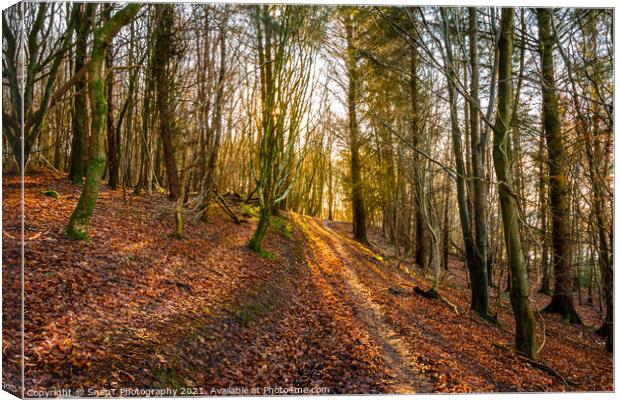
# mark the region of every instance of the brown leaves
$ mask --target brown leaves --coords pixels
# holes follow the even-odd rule
[[[372,393],[410,389],[449,392],[537,390],[566,390],[562,383],[493,345],[493,341],[512,347],[512,328],[495,328],[470,313],[458,316],[442,302],[414,296],[394,296],[387,288],[428,287],[430,282],[417,268],[395,268],[377,251],[370,253],[347,239],[349,226],[334,224],[334,231],[295,232],[294,240],[271,230],[264,241],[267,249],[279,256],[271,262],[245,247],[253,231],[253,223],[236,225],[215,208],[208,223],[188,221],[183,241],[168,237],[174,223],[162,196],[131,197],[125,206],[121,193],[103,189],[92,222],[92,244],[67,240],[63,229],[79,195],[79,188],[48,174],[28,176],[25,195],[27,230],[26,253],[26,373],[32,388],[69,387],[109,388],[122,386],[165,387],[190,383],[199,387],[264,386],[330,387],[331,393]],[[551,317],[546,320],[548,339],[541,356],[543,361],[576,383],[578,390],[609,390],[612,386],[611,360],[597,337],[583,327],[568,326]],[[8,266],[3,272],[5,318],[3,352],[9,360],[19,355],[19,275],[19,260],[18,187],[9,179],[4,181],[4,259]],[[461,263],[451,262],[451,277],[440,286],[441,295],[462,310],[468,310],[469,296]],[[9,377],[19,377],[19,363],[4,363]],[[39,193],[48,187],[60,193],[57,201]],[[506,306],[499,319],[510,325],[514,323]],[[402,364],[395,363],[390,351],[400,354]],[[381,327],[388,327],[393,337],[387,337]]]

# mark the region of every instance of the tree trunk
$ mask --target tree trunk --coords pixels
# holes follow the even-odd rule
[[[333,219],[333,178],[333,168],[332,153],[332,149],[333,139],[330,138],[329,140],[328,153],[328,170],[329,168],[328,175],[328,220],[332,221]]]
[[[115,135],[114,112],[114,73],[113,68],[114,50],[112,42],[107,43],[105,60],[106,80],[107,114],[107,119],[106,128],[107,132],[108,160],[108,186],[112,189],[116,189],[118,184],[118,173],[119,169],[118,160],[119,162],[118,151],[119,144]],[[107,20],[110,18],[113,4],[109,3],[104,6],[104,19]]]
[[[512,84],[512,59],[514,24],[514,8],[502,8],[499,48],[499,78],[498,103],[493,146],[493,157],[495,170],[498,183],[498,188],[507,254],[511,273],[511,282],[510,299],[516,322],[516,334],[515,347],[517,351],[524,354],[533,359],[537,357],[535,321],[529,298],[529,287],[519,233],[517,199],[512,187],[513,180],[510,168],[508,131],[511,119],[513,97]]]
[[[147,52],[147,66],[144,79],[144,92],[141,116],[141,123],[142,127],[141,132],[138,133],[140,145],[140,158],[139,156],[140,166],[138,169],[138,181],[134,189],[134,194],[139,195],[144,187],[148,182],[148,176],[150,169],[151,156],[150,145],[148,138],[149,136],[151,120],[151,105],[154,82],[153,81],[153,59],[150,52]],[[152,40],[153,29],[150,20],[147,25],[146,42],[150,44]],[[153,17],[149,16],[149,20]]]
[[[91,125],[90,158],[85,184],[75,209],[72,214],[66,231],[69,236],[75,239],[87,239],[90,220],[95,207],[102,177],[104,172],[106,155],[105,150],[105,128],[107,109],[104,86],[104,78],[102,72],[106,46],[119,31],[125,25],[135,16],[141,7],[139,3],[132,3],[120,10],[100,28],[95,32],[93,42],[88,74],[88,85],[91,104]]]
[[[170,75],[168,68],[172,57],[172,31],[174,20],[174,6],[170,4],[161,4],[155,6],[156,12],[156,23],[155,40],[154,61],[153,66],[157,89],[157,103],[159,114],[159,124],[162,147],[169,193],[168,198],[174,201],[179,197],[180,191],[179,181],[174,151],[173,139],[174,133],[174,120],[170,106],[170,101],[169,97],[171,88]]]
[[[208,154],[203,187],[203,199],[201,207],[202,219],[206,220],[212,197],[212,193],[215,179],[215,171],[217,163],[222,131],[222,110],[224,99],[224,84],[226,69],[226,30],[227,18],[225,15],[221,22],[219,41],[220,47],[220,62],[215,94],[214,107],[214,114],[211,126],[211,132],[208,138]]]
[[[541,255],[542,273],[541,288],[537,291],[546,295],[551,295],[551,267],[549,261],[549,256],[548,251],[549,247],[547,214],[548,216],[547,201],[547,184],[546,186],[547,174],[545,168],[544,142],[541,139],[540,144],[539,155],[540,159],[539,168],[539,202],[540,224],[541,243],[542,249]]]
[[[449,268],[449,253],[450,231],[449,209],[451,186],[449,181],[450,177],[446,177],[446,191],[444,203],[443,227],[442,258],[442,265],[443,269],[447,271]]]
[[[455,158],[456,170],[457,201],[462,232],[464,241],[466,260],[470,273],[472,296],[471,308],[481,315],[488,315],[488,280],[486,268],[486,259],[482,259],[474,244],[471,227],[465,179],[467,174],[463,157],[463,149],[458,117],[456,89],[455,90],[456,72],[452,53],[449,22],[446,10],[442,8],[441,13],[444,26],[444,37],[447,59],[446,72],[450,112],[452,143],[453,153]],[[473,121],[472,126],[472,135],[478,136],[479,125],[476,112],[472,112]],[[481,220],[481,225],[484,225],[484,210],[480,210],[479,216]],[[483,183],[478,180],[477,188],[484,190]],[[480,162],[476,157],[478,173],[480,173]],[[477,61],[477,52],[473,51],[474,61]],[[471,51],[476,46],[470,46],[470,56],[472,55]],[[483,227],[481,233],[483,234],[487,231]],[[480,240],[486,241],[486,234]],[[472,142],[479,142],[472,138]],[[474,81],[472,78],[472,86]]]
[[[69,179],[75,184],[82,183],[84,172],[84,160],[85,138],[87,134],[88,114],[86,100],[87,102],[87,86],[85,77],[77,80],[74,87],[75,91],[73,108],[72,123],[72,130],[73,134],[70,159]],[[82,10],[75,27],[76,41],[76,46],[74,70],[76,74],[84,67],[86,60],[87,44],[88,34],[90,30],[90,19],[94,10],[94,5],[90,3],[86,4],[79,5]]]
[[[471,157],[473,186],[473,204],[475,235],[475,261],[472,266],[472,278],[471,282],[472,294],[471,308],[481,314],[486,315],[488,311],[488,250],[486,216],[486,203],[485,170],[486,138],[480,138],[480,120],[478,112],[473,106],[470,114],[471,150]],[[469,11],[469,33],[470,59],[472,72],[470,91],[472,100],[479,105],[479,93],[478,36],[478,28],[477,9],[473,6]]]
[[[422,269],[426,269],[428,260],[427,253],[427,247],[426,228],[422,210],[423,204],[419,203],[423,196],[422,188],[418,185],[417,178],[412,190],[416,204],[415,219],[415,254],[414,256],[416,264]],[[411,76],[410,80],[412,120],[412,127],[411,138],[413,146],[418,147],[420,143],[420,135],[419,124],[420,115],[419,111],[418,72],[418,51],[415,47],[411,47]],[[417,176],[421,163],[421,158],[416,151],[413,155],[413,176]]]
[[[357,110],[356,112],[358,98],[357,94],[358,84],[358,75],[353,34],[353,24],[349,15],[347,15],[344,20],[345,26],[347,47],[346,50],[346,65],[348,77],[347,103],[348,113],[348,119],[349,141],[351,155],[350,160],[351,185],[353,220],[353,234],[356,239],[363,243],[368,243],[366,232],[366,212],[364,202],[361,173],[359,129],[357,119]]]
[[[572,270],[570,262],[570,228],[569,217],[570,201],[567,180],[565,154],[559,117],[558,102],[555,87],[553,52],[555,41],[552,31],[552,9],[537,9],[542,75],[541,87],[543,100],[543,112],[544,132],[547,144],[550,180],[550,199],[552,222],[552,238],[554,281],[554,292],[550,303],[544,311],[559,313],[566,321],[580,323],[580,319],[575,309],[572,294]]]
[[[262,250],[260,245],[269,225],[271,214],[271,210],[267,208],[263,207],[260,211],[257,227],[252,237],[248,246],[252,250],[256,252],[260,252]]]

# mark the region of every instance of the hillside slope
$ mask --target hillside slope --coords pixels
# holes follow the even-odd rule
[[[70,241],[64,234],[66,222],[78,199],[80,188],[46,171],[26,176],[26,260],[25,273],[26,389],[43,390],[53,387],[82,388],[85,395],[100,395],[113,388],[197,388],[184,394],[221,394],[256,389],[265,394],[278,388],[326,388],[331,393],[363,393],[612,390],[612,357],[603,351],[602,341],[586,327],[569,326],[549,315],[540,325],[539,340],[542,344],[543,327],[547,335],[540,359],[566,378],[565,382],[517,358],[511,351],[512,331],[510,313],[505,299],[500,304],[503,327],[492,326],[467,310],[468,293],[463,280],[462,263],[455,261],[441,288],[441,294],[458,308],[458,312],[440,300],[429,300],[411,292],[416,285],[427,289],[431,282],[414,266],[388,259],[381,246],[369,250],[350,239],[347,225],[291,214],[273,224],[263,244],[268,253],[257,255],[245,247],[256,224],[249,214],[241,225],[235,225],[215,206],[207,223],[187,217],[184,240],[172,239],[173,220],[170,206],[162,194],[136,196],[120,191],[102,190],[93,218],[90,243]],[[19,352],[18,278],[19,274],[19,222],[15,211],[19,205],[19,178],[3,177],[3,212],[4,380],[14,383],[19,375],[19,365],[12,361]],[[49,188],[58,192],[58,200],[41,193]]]

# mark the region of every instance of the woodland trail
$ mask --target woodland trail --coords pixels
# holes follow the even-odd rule
[[[547,341],[540,359],[574,382],[570,387],[515,357],[510,348],[513,337],[508,299],[499,299],[499,317],[506,327],[492,326],[469,311],[469,296],[462,262],[454,257],[448,271],[444,271],[440,289],[442,296],[458,307],[459,313],[443,302],[418,296],[412,288],[428,289],[432,281],[411,261],[392,258],[390,244],[377,232],[371,232],[372,248],[352,240],[350,223],[329,222],[292,213],[274,218],[264,242],[265,255],[252,252],[246,245],[256,225],[255,216],[235,203],[234,211],[248,219],[238,226],[219,209],[212,210],[209,223],[187,218],[184,240],[170,240],[173,217],[166,199],[162,195],[124,196],[121,191],[102,190],[92,222],[91,243],[69,240],[63,230],[81,190],[61,176],[43,172],[28,175],[24,186],[27,227],[25,290],[28,295],[25,310],[26,389],[41,390],[52,387],[84,388],[98,390],[144,387],[161,388],[202,388],[200,394],[217,394],[231,388],[294,388],[327,389],[330,394],[542,391],[609,390],[613,387],[613,368],[600,338],[587,327],[564,324],[559,318],[545,317]],[[18,311],[19,273],[19,179],[12,175],[3,181],[4,288],[3,297],[5,333],[3,346],[4,377],[12,382],[20,376],[19,364],[6,362],[19,353],[20,320]],[[537,293],[537,310],[549,301]],[[57,199],[42,194],[51,188],[59,194]],[[265,390],[256,394],[276,394]]]
[[[342,294],[342,301],[353,310],[354,317],[360,320],[370,335],[378,344],[384,361],[392,380],[386,383],[388,393],[425,393],[432,392],[432,385],[417,366],[418,359],[414,349],[408,347],[402,336],[392,327],[384,311],[385,306],[374,300],[385,296],[388,287],[371,286],[362,276],[376,268],[375,261],[360,245],[330,228],[329,221],[322,221],[314,219],[306,219],[306,233],[309,240],[309,249],[314,260],[312,266],[315,273],[322,275],[333,286],[333,290]]]

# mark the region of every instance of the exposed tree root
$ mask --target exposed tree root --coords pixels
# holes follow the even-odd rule
[[[544,313],[555,313],[561,315],[568,323],[580,325],[584,325],[580,318],[575,309],[567,309],[568,307],[560,302],[557,298],[552,298],[551,302],[541,311]]]
[[[516,352],[515,355],[520,359],[527,362],[532,366],[562,381],[566,386],[573,387],[575,386],[575,383],[566,378],[554,369],[546,364],[536,360],[534,360],[520,353]],[[514,351],[503,344],[497,342],[493,342],[493,345],[498,348],[511,352]]]

